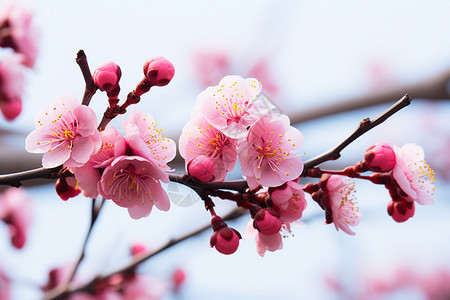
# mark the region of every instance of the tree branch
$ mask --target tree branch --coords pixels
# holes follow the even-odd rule
[[[309,160],[305,161],[304,166],[304,170],[302,175],[304,176],[307,170],[322,163],[326,161],[338,159],[342,150],[359,137],[381,123],[400,110],[410,104],[411,99],[407,94],[388,109],[372,121],[368,118],[366,118],[361,122],[356,130],[348,137],[338,145],[334,148],[329,151]]]
[[[212,226],[209,223],[193,231],[178,238],[171,239],[165,244],[156,250],[143,256],[134,258],[130,263],[121,268],[106,274],[96,276],[95,278],[83,285],[75,288],[71,288],[67,289],[58,287],[48,292],[45,296],[44,300],[54,300],[63,299],[69,295],[79,292],[86,292],[88,293],[94,290],[97,283],[105,280],[117,274],[133,272],[140,264],[170,248],[190,238],[198,235],[209,229]],[[221,219],[228,221],[236,219],[248,213],[247,211],[239,208],[235,208]]]
[[[86,54],[83,50],[79,50],[77,54],[76,61],[80,68],[84,78],[86,85],[82,101],[82,105],[84,105],[88,106],[90,102],[91,99],[96,92],[98,88],[94,82],[91,73],[87,60]]]
[[[425,99],[435,101],[450,100],[450,91],[448,88],[450,81],[450,70],[447,71],[425,80],[416,83],[395,88],[371,94],[365,96],[332,103],[328,103],[324,106],[307,110],[300,111],[290,114],[291,124],[295,124],[313,120],[332,115],[369,107],[382,104],[389,103],[393,99],[398,99],[407,93],[411,98],[418,99]]]

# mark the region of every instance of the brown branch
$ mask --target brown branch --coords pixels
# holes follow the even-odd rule
[[[393,99],[398,99],[407,93],[411,98],[418,99],[425,99],[435,101],[450,100],[450,91],[448,88],[450,81],[450,70],[449,70],[425,80],[416,83],[395,88],[379,92],[380,93],[372,93],[366,96],[356,98],[332,103],[328,103],[324,106],[307,110],[303,110],[295,113],[289,114],[290,118],[292,124],[300,123],[313,120],[332,115],[369,107],[382,104],[389,103]]]
[[[314,158],[305,161],[304,166],[304,170],[302,175],[305,176],[307,170],[320,164],[326,161],[338,159],[342,150],[359,137],[381,123],[400,110],[410,104],[411,99],[407,94],[388,109],[372,121],[368,118],[366,118],[361,122],[356,130],[348,137],[338,145],[334,148]]]
[[[92,199],[91,214],[91,219],[90,226],[87,233],[83,244],[81,253],[71,273],[67,282],[66,287],[69,287],[70,284],[73,280],[79,267],[85,256],[86,247],[90,237],[93,228],[101,209],[103,206],[105,199],[102,199],[99,205],[96,205],[96,198]]]
[[[66,289],[58,287],[48,292],[45,296],[44,300],[52,300],[63,299],[69,295],[79,292],[91,292],[94,290],[97,283],[105,280],[117,274],[124,273],[134,272],[137,267],[142,263],[170,248],[190,238],[198,235],[209,229],[212,226],[209,223],[193,231],[178,238],[172,239],[158,249],[143,256],[134,258],[130,263],[121,268],[106,274],[97,276],[89,282],[79,287]],[[222,218],[224,221],[228,221],[236,219],[246,214],[247,210],[236,208]]]
[[[0,185],[7,185],[15,187],[19,187],[22,185],[22,181],[34,179],[57,179],[63,166],[59,166],[54,168],[49,169],[41,168],[20,172],[10,174],[0,175]]]
[[[96,92],[98,88],[94,82],[91,73],[87,60],[86,54],[83,50],[79,50],[77,54],[76,61],[80,68],[84,78],[86,85],[82,101],[82,105],[84,105],[88,106],[90,102],[91,99]]]

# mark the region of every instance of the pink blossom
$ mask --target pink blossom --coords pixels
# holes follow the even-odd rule
[[[146,159],[138,156],[119,156],[105,169],[98,185],[98,192],[106,199],[111,199],[119,206],[128,208],[128,212],[133,219],[138,219],[149,215],[154,204],[159,209],[165,211],[169,210],[170,204],[168,196],[162,187],[159,181],[168,182],[168,175],[152,161]]]
[[[415,201],[420,204],[423,205],[427,204],[432,205],[434,201],[433,198],[435,188],[434,184],[435,180],[435,173],[425,161],[423,148],[415,144],[407,144],[400,148],[394,145],[394,149],[396,157],[396,164],[393,170],[393,176],[400,188],[406,195],[406,200],[411,201]]]
[[[262,84],[255,79],[250,78],[245,79],[239,76],[232,75],[224,77],[220,82],[218,86],[210,87],[199,94],[192,116],[195,118],[203,115],[209,124],[222,132],[227,136],[233,138],[243,138],[247,133],[247,127],[253,125],[257,120],[274,108],[264,101],[260,101],[264,96],[261,92]]]
[[[271,189],[269,190],[271,198],[274,204],[274,208],[276,208],[280,215],[281,220],[284,222],[293,222],[299,220],[302,216],[302,214],[305,209],[307,205],[303,189],[299,184],[294,181],[288,181],[285,185]]]
[[[123,290],[120,294],[121,297],[117,299],[128,300],[136,300],[140,299],[144,300],[157,300],[162,299],[167,292],[168,288],[167,283],[159,279],[145,275],[140,274],[136,274],[133,278],[125,283]]]
[[[4,273],[4,271],[0,269],[0,299],[4,299],[6,300],[11,299],[10,293],[10,289],[11,281],[8,276]]]
[[[31,225],[33,217],[32,206],[31,200],[27,194],[23,189],[12,188],[8,188],[2,195],[0,199],[0,219],[8,225],[9,232],[13,246],[20,249],[25,245],[27,232]]]
[[[281,233],[279,232],[272,235],[265,235],[259,232],[255,229],[253,225],[253,221],[250,221],[247,226],[246,231],[244,237],[247,239],[255,237],[256,247],[258,254],[262,257],[264,256],[266,251],[273,252],[277,250],[282,249],[283,246]],[[286,225],[283,226],[286,227]]]
[[[242,174],[246,177],[248,184],[251,189],[255,189],[260,185],[270,187],[274,187],[279,186],[288,181],[298,178],[301,174],[303,170],[303,163],[301,157],[294,154],[293,152],[299,149],[303,143],[303,135],[296,128],[289,126],[289,118],[284,115],[270,116],[266,115],[254,124],[249,130],[248,134],[244,140],[240,142],[238,149],[238,156],[242,169]]]
[[[390,145],[386,143],[382,142],[372,146],[367,149],[364,158],[364,163],[371,171],[378,172],[385,172],[389,171],[393,169],[396,163],[396,159],[394,151]]]
[[[13,48],[14,50],[23,55],[23,63],[31,68],[34,67],[35,62],[38,53],[37,44],[39,37],[38,31],[32,22],[33,15],[29,9],[16,2],[11,1],[0,8],[0,33],[0,46]]]
[[[15,119],[20,113],[22,109],[22,96],[24,88],[24,67],[21,65],[22,55],[13,54],[0,61],[0,108],[6,119],[11,120]]]
[[[236,140],[230,138],[226,136],[220,131],[212,126],[203,118],[199,118],[188,122],[184,127],[179,142],[179,150],[181,155],[185,160],[186,167],[195,158],[202,155],[210,157],[214,160],[214,181],[221,181],[225,179],[227,173],[233,169],[236,163],[237,159]]]
[[[123,119],[123,126],[125,130],[125,137],[129,146],[132,150],[134,155],[137,155],[148,159],[155,162],[162,170],[168,171],[171,169],[166,165],[176,156],[176,146],[174,141],[166,137],[161,133],[161,129],[156,128],[157,123],[152,116],[141,111],[132,110],[129,116],[128,120]]]
[[[79,103],[73,94],[67,93],[58,95],[55,100],[54,104],[45,108],[38,113],[36,120],[36,129],[27,136],[26,143],[26,150],[35,153],[44,153],[42,163],[45,168],[50,168],[58,166],[62,164],[67,167],[77,167],[82,165],[88,161],[91,155],[97,151],[101,145],[101,139],[99,131],[97,129],[97,119],[94,111],[90,108]]]
[[[101,145],[99,150],[94,154],[92,154],[88,162],[81,167],[71,168],[71,170],[74,174],[80,188],[85,196],[93,198],[97,198],[98,194],[97,185],[101,178],[100,169],[103,169],[110,165],[113,160],[117,157],[124,155],[126,151],[126,142],[124,138],[114,127],[108,126],[105,130],[100,133],[101,137]]]
[[[337,231],[340,229],[350,235],[355,235],[355,233],[351,230],[349,226],[354,226],[358,225],[361,219],[361,215],[355,201],[353,192],[354,188],[354,183],[349,180],[343,180],[339,175],[331,175],[328,179],[326,185],[326,192],[329,197],[329,202],[331,209],[332,217],[332,221],[334,224]]]

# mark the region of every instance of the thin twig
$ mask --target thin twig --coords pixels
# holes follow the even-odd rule
[[[133,272],[140,264],[170,248],[190,238],[198,235],[209,229],[212,226],[209,223],[193,231],[178,238],[171,239],[165,244],[156,250],[143,256],[134,258],[130,263],[123,267],[106,274],[97,276],[93,279],[85,284],[76,288],[66,289],[56,288],[48,292],[45,296],[44,300],[53,300],[62,299],[67,296],[78,292],[88,292],[92,291],[97,283],[105,280],[117,274]],[[248,213],[247,210],[236,208],[222,218],[224,221],[228,221],[236,219]]]
[[[66,286],[69,287],[69,286],[73,280],[80,265],[85,256],[86,247],[90,237],[91,232],[99,214],[102,207],[104,203],[105,199],[102,199],[99,205],[97,207],[96,202],[96,198],[92,199],[91,214],[91,222],[83,244],[81,253],[69,278]]]
[[[94,82],[91,73],[87,60],[86,54],[83,50],[79,50],[77,54],[76,61],[80,68],[84,78],[86,86],[85,89],[82,101],[82,105],[84,105],[88,106],[90,102],[91,99],[96,92],[98,88]]]
[[[338,159],[342,150],[359,137],[373,128],[383,122],[388,118],[403,108],[409,105],[412,99],[407,95],[405,95],[393,105],[388,109],[371,122],[369,118],[364,119],[359,125],[357,129],[348,137],[338,145],[334,148],[318,156],[308,160],[304,162],[304,168],[303,175],[305,175],[306,171],[311,168],[316,166],[326,161]]]

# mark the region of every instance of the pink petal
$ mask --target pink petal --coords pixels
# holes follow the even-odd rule
[[[72,159],[77,163],[83,164],[87,162],[89,159],[94,150],[94,142],[93,142],[91,137],[81,137],[77,136],[73,141],[73,146],[71,156]]]
[[[153,205],[153,203],[145,203],[144,205],[142,204],[138,204],[133,206],[129,206],[128,208],[128,212],[132,219],[139,219],[145,217],[147,217],[150,213],[152,209]]]
[[[59,145],[59,146],[44,154],[42,160],[42,164],[44,168],[52,168],[60,165],[67,161],[70,158],[71,150],[69,147],[69,143],[68,142],[64,142]]]
[[[80,105],[74,109],[73,113],[76,118],[78,122],[77,129],[77,133],[82,136],[88,136],[92,135],[96,130],[97,132],[97,118],[95,113],[91,108],[84,105]]]

